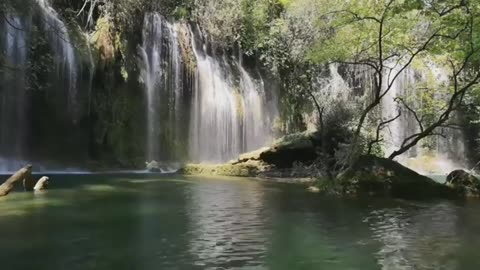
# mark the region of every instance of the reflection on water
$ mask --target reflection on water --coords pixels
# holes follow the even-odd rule
[[[480,262],[477,258],[480,245],[480,201],[470,201],[461,203],[446,201],[412,202],[383,199],[349,199],[329,198],[307,193],[300,187],[242,180],[224,180],[131,175],[127,176],[59,176],[52,177],[52,188],[41,194],[15,192],[0,200],[0,253],[1,269],[25,270],[104,269],[126,270],[133,269],[151,270],[158,269],[263,269],[282,270],[301,269],[354,270],[401,270],[405,269],[426,270],[480,270]]]
[[[196,259],[196,264],[200,266],[216,268],[214,267],[255,266],[261,265],[265,253],[268,234],[265,228],[267,218],[264,214],[263,193],[257,182],[212,182],[201,184],[190,185],[186,193],[188,199],[191,234],[190,241],[190,252]]]
[[[377,240],[382,244],[379,250],[375,255],[383,269],[388,270],[393,269],[397,270],[408,269],[459,269],[455,257],[461,244],[458,235],[458,219],[457,215],[458,209],[455,205],[449,202],[444,202],[433,205],[413,206],[409,206],[381,209],[372,211],[366,220],[372,230],[373,238]]]

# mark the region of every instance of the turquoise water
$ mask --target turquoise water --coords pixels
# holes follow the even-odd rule
[[[407,201],[387,199],[349,199],[329,198],[304,192],[303,188],[294,185],[266,183],[242,179],[204,178],[188,178],[138,175],[51,175],[51,190],[44,193],[31,193],[15,192],[0,200],[0,255],[1,269],[71,270],[110,269],[347,269],[480,269],[480,261],[477,254],[480,249],[480,201],[459,202],[447,201]]]

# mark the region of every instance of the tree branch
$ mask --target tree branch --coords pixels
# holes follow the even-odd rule
[[[374,140],[370,142],[369,141],[367,153],[370,154],[372,153],[373,147],[375,144],[380,142],[384,140],[379,138],[381,134],[380,134],[384,127],[398,119],[401,115],[401,113],[399,110],[398,115],[391,119],[381,122],[377,127],[376,131],[376,135],[375,140]]]
[[[397,97],[396,96],[395,101],[402,103],[402,104],[414,117],[416,121],[420,128],[420,131],[424,131],[424,127],[422,121],[423,118],[419,118],[417,112],[413,109],[405,102],[403,98],[399,97]]]

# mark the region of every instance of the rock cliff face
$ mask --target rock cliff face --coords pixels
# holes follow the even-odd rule
[[[194,22],[190,24],[165,17],[146,8],[135,8],[135,14],[125,14],[129,23],[96,11],[86,27],[84,18],[65,12],[69,8],[80,9],[82,1],[31,1],[31,7],[21,10],[9,9],[8,20],[0,20],[0,50],[7,52],[0,60],[12,65],[11,75],[0,76],[0,120],[11,127],[0,131],[0,171],[12,171],[27,160],[47,169],[53,166],[94,169],[111,168],[142,168],[146,159],[169,163],[187,160],[218,162],[224,162],[243,152],[252,150],[267,143],[271,138],[272,123],[276,113],[276,92],[270,89],[255,60],[246,58],[241,61],[232,51],[212,49]],[[55,27],[59,30],[52,34],[51,27]]]
[[[195,22],[195,18],[168,16],[179,10],[178,1],[169,1],[169,7],[162,1],[130,1],[117,5],[121,12],[103,12],[109,7],[101,1],[95,1],[99,6],[89,15],[74,14],[83,7],[85,1],[75,0],[22,0],[30,6],[25,7],[16,0],[6,0],[16,4],[5,12],[5,18],[0,20],[0,123],[10,127],[0,129],[0,171],[12,171],[28,161],[47,169],[51,166],[96,169],[109,168],[142,169],[146,160],[156,160],[162,163],[191,161],[216,163],[236,159],[239,154],[270,144],[277,135],[305,130],[307,122],[315,125],[310,98],[298,94],[294,79],[303,68],[290,73],[289,66],[279,75],[273,75],[258,55],[244,55],[237,44],[226,44],[221,48],[209,41],[208,34]],[[241,156],[239,162],[256,160],[275,166],[278,170],[291,168],[297,162],[309,165],[318,157],[315,149],[318,144],[316,136],[295,138],[296,134],[284,139],[285,145],[279,143],[259,152],[259,158]],[[368,94],[372,76],[363,71],[361,75],[345,66],[332,65],[316,69],[321,85],[314,86],[348,97],[344,101],[351,105],[354,96]],[[412,118],[403,114],[399,124],[392,127],[395,143],[410,131]],[[405,95],[404,85],[423,83],[412,69],[394,88],[394,94]],[[453,146],[446,145],[448,141],[435,142],[438,149],[455,149],[462,154],[460,138]],[[385,116],[398,110],[396,104],[383,104],[381,110],[387,109]],[[332,131],[328,139],[335,137],[336,131]],[[451,155],[457,160],[462,155]],[[123,10],[127,5],[130,12]]]

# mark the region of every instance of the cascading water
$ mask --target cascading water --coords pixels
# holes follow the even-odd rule
[[[240,87],[243,91],[243,121],[242,125],[243,129],[243,143],[244,149],[240,149],[243,151],[247,151],[257,149],[263,146],[272,138],[271,133],[271,125],[272,121],[266,105],[266,95],[264,87],[264,83],[261,77],[258,83],[254,82],[250,76],[242,66],[238,63],[238,68],[240,72]]]
[[[4,71],[0,77],[2,81],[0,88],[0,122],[2,126],[0,129],[0,171],[6,171],[14,167],[19,167],[24,153],[23,139],[25,132],[26,103],[25,94],[26,89],[25,80],[25,69],[27,58],[27,34],[28,30],[26,21],[16,16],[7,16],[0,26],[1,31],[0,36],[4,36],[5,43],[0,45],[5,53],[5,64]]]
[[[5,68],[0,76],[0,122],[3,126],[0,130],[0,171],[9,171],[16,170],[27,162],[34,162],[38,169],[45,160],[50,160],[49,152],[50,146],[46,146],[44,141],[38,140],[37,137],[47,138],[51,137],[50,128],[45,130],[40,120],[44,117],[49,118],[48,123],[56,124],[61,122],[61,127],[69,131],[55,131],[60,134],[75,134],[76,130],[72,129],[77,124],[80,117],[80,96],[78,90],[81,83],[81,64],[65,24],[47,0],[32,1],[32,8],[26,12],[16,13],[13,9],[0,22],[1,33],[0,34],[2,57],[5,63]],[[90,69],[89,80],[93,77]]]
[[[253,150],[268,143],[271,138],[271,125],[273,117],[276,113],[276,107],[272,109],[267,106],[267,101],[263,83],[256,82],[236,59],[229,59],[224,55],[220,56],[208,55],[205,44],[201,44],[201,50],[197,44],[197,40],[193,39],[192,45],[197,64],[196,82],[193,97],[192,120],[190,134],[190,150],[191,158],[197,162],[221,162],[236,158],[241,153]]]
[[[61,87],[67,89],[66,94],[67,107],[69,110],[73,120],[77,121],[78,111],[77,97],[78,87],[78,62],[76,58],[75,51],[66,26],[48,0],[37,0],[43,14],[44,29],[48,34],[49,44],[54,55],[55,68],[57,75],[57,79],[61,78],[60,83],[64,83],[58,87]]]
[[[157,94],[157,89],[158,80],[162,75],[162,70],[160,67],[160,57],[162,46],[156,42],[157,40],[157,34],[160,38],[162,36],[162,27],[161,20],[158,28],[155,22],[151,23],[149,19],[145,18],[143,35],[144,35],[143,47],[141,49],[141,55],[144,62],[145,69],[142,74],[147,93],[147,156],[148,160],[154,160],[158,154],[159,149],[156,138],[157,138],[158,134],[157,130],[158,126],[157,124],[159,116],[155,106],[158,104],[159,94]]]
[[[385,151],[387,156],[398,148],[402,144],[403,140],[409,136],[418,132],[419,127],[408,111],[402,110],[402,107],[398,103],[397,98],[402,98],[405,102],[409,102],[412,100],[416,100],[416,98],[411,98],[416,94],[415,89],[419,83],[418,79],[415,76],[414,69],[406,68],[395,81],[385,79],[384,86],[388,83],[392,85],[389,91],[382,101],[381,107],[382,113],[381,113],[384,120],[392,119],[398,116],[398,119],[388,124],[384,130],[383,135],[385,138]],[[413,147],[408,154],[415,156],[418,145]],[[401,67],[393,68],[392,74],[397,74],[400,70]],[[420,106],[415,106],[416,110]]]
[[[268,106],[267,100],[262,80],[254,80],[238,61],[225,55],[219,56],[211,56],[203,49],[197,49],[195,35],[190,31],[189,36],[195,61],[194,74],[190,74],[181,51],[180,25],[170,23],[162,16],[154,13],[145,15],[143,31],[143,42],[139,50],[143,65],[141,77],[145,86],[147,105],[147,160],[164,160],[172,157],[171,149],[173,145],[188,145],[189,159],[198,162],[220,162],[235,158],[241,153],[264,146],[272,136],[270,129],[273,117],[276,113],[276,106]],[[194,76],[194,82],[190,84],[185,82],[186,78]],[[188,138],[179,139],[183,134],[188,134]]]
[[[145,86],[147,105],[147,136],[146,151],[148,160],[171,159],[173,154],[168,155],[166,152],[170,151],[166,144],[171,144],[178,139],[184,131],[180,129],[183,120],[181,116],[183,111],[182,104],[183,90],[184,84],[182,80],[184,69],[183,67],[177,33],[177,25],[169,22],[159,14],[153,13],[145,16],[143,30],[143,43],[139,50],[143,63],[144,68],[141,75]]]
[[[398,149],[406,138],[420,131],[420,128],[413,113],[400,104],[398,98],[402,99],[406,104],[420,115],[428,113],[437,108],[437,112],[433,113],[437,118],[440,113],[441,105],[446,99],[446,92],[450,81],[447,70],[443,69],[432,61],[425,60],[424,67],[410,67],[402,71],[394,81],[385,74],[384,86],[390,80],[391,88],[383,99],[378,112],[384,121],[400,115],[396,120],[388,124],[383,130],[383,143],[385,155],[389,156],[393,151]],[[456,168],[465,168],[464,139],[460,130],[443,128],[436,131],[444,136],[429,137],[396,159],[401,163],[423,173],[447,173]],[[348,66],[340,73],[338,65],[330,65],[328,75],[323,74],[319,76],[317,99],[321,101],[332,99],[341,100],[347,102],[359,93],[353,93],[358,89],[362,89],[363,97],[368,99],[373,85],[373,78],[371,73]],[[400,67],[392,66],[392,75],[400,72]],[[427,88],[436,90],[428,92]],[[328,96],[323,95],[328,92]]]
[[[196,83],[194,93],[190,147],[193,160],[198,161],[202,161],[217,162],[231,158],[236,154],[240,153],[242,147],[240,126],[242,113],[244,106],[239,89],[233,89],[232,83],[229,79],[227,72],[227,67],[221,67],[221,64],[227,64],[215,60],[211,57],[205,54],[201,55],[196,51],[195,52],[197,63]]]
[[[446,97],[444,92],[448,91],[448,86],[450,82],[448,71],[440,67],[432,61],[425,60],[425,67],[419,71],[412,68],[408,68],[402,72],[398,78],[392,83],[392,88],[384,99],[381,107],[383,115],[385,119],[391,119],[401,112],[401,116],[395,121],[389,124],[384,131],[385,142],[386,146],[386,155],[388,155],[398,148],[406,138],[420,131],[420,127],[413,113],[407,110],[405,106],[400,104],[396,99],[400,98],[411,108],[417,112],[420,116],[425,114],[429,110],[439,110],[435,114],[436,118],[441,112],[441,104],[445,103]],[[457,168],[465,168],[466,164],[465,160],[464,143],[463,135],[461,131],[448,128],[440,128],[436,131],[442,136],[434,136],[425,139],[406,153],[398,157],[398,161],[418,171],[425,173],[447,173]],[[399,68],[394,68],[392,73],[395,74],[399,72]],[[428,90],[430,88],[435,90],[432,94]]]

